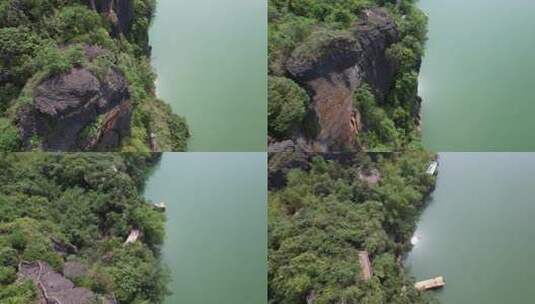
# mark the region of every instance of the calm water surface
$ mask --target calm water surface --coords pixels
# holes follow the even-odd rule
[[[193,137],[189,144],[189,150],[205,152],[218,151],[266,151],[267,114],[267,0],[198,0],[194,1],[178,0],[158,0],[156,16],[150,31],[150,41],[153,48],[152,62],[158,74],[157,89],[159,96],[171,105],[175,112],[186,117],[191,129]]]
[[[531,117],[535,110],[535,58],[532,53],[535,48],[535,1],[529,0],[419,0],[420,6],[429,16],[429,38],[420,78],[420,95],[424,98],[423,113],[423,139],[426,146],[435,151],[535,151],[535,120]]]
[[[406,265],[416,279],[420,280],[442,275],[446,278],[446,287],[437,293],[442,304],[465,304],[482,303],[491,304],[514,303],[532,303],[535,298],[535,289],[533,285],[535,278],[534,258],[535,254],[535,231],[534,227],[535,209],[535,154],[509,153],[441,153],[440,158],[440,166],[437,187],[431,203],[424,213],[418,226],[416,234],[420,239],[406,260]]]
[[[267,247],[267,228],[266,199],[267,195],[266,158],[265,153],[165,153],[159,167],[148,180],[144,195],[153,202],[163,201],[167,203],[167,213],[166,238],[163,250],[163,261],[170,267],[173,281],[170,286],[174,294],[166,300],[166,304],[186,303],[191,304],[217,303],[222,304],[255,303],[265,303],[267,298],[267,279],[266,275]]]

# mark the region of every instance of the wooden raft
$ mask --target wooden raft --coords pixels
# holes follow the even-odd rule
[[[415,287],[418,291],[422,291],[439,288],[445,286],[445,281],[443,277],[444,276],[440,276],[435,278],[422,281],[415,283]]]

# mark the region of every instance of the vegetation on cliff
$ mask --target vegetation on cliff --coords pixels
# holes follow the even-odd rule
[[[353,110],[362,117],[356,116],[356,146],[368,150],[389,151],[401,149],[418,138],[420,99],[417,95],[417,78],[424,49],[427,20],[425,16],[415,5],[416,0],[350,0],[336,1],[314,0],[269,0],[269,52],[268,64],[270,77],[277,77],[277,82],[282,82],[281,78],[294,85],[298,84],[308,91],[309,96],[314,94],[306,84],[287,69],[290,58],[296,58],[301,62],[311,58],[320,58],[324,61],[337,60],[336,48],[359,48],[354,38],[359,32],[358,22],[367,8],[381,7],[386,10],[395,23],[399,36],[381,55],[387,59],[389,67],[393,73],[389,86],[385,96],[378,96],[379,88],[375,88],[372,83],[359,85],[353,95]],[[281,102],[289,104],[288,111],[283,112],[269,111],[269,135],[274,142],[303,136],[310,140],[314,139],[315,134],[306,134],[315,120],[309,118],[314,116],[313,109],[300,94],[288,94],[282,98],[275,92],[279,87],[270,85],[269,102],[271,107],[281,108]],[[327,77],[330,72],[320,69],[318,77]],[[385,78],[384,71],[367,71]],[[303,106],[308,110],[306,115],[301,114]],[[343,98],[333,93],[331,98]],[[293,117],[294,121],[289,121],[287,117]],[[354,151],[355,147],[346,147]],[[284,132],[277,132],[284,128]]]
[[[411,152],[376,154],[319,154],[279,153],[270,155],[269,230],[269,303],[288,304],[313,303],[317,304],[336,303],[428,303],[433,300],[414,289],[412,280],[404,270],[399,260],[410,248],[410,239],[414,232],[417,220],[435,183],[435,177],[427,174],[425,169],[435,155],[421,150]],[[359,264],[359,251],[367,251],[372,259],[373,277],[368,281],[361,277],[361,268]]]
[[[38,290],[31,281],[17,280],[20,263],[45,262],[61,274],[67,262],[80,264],[85,270],[73,280],[76,286],[86,288],[98,295],[115,298],[120,303],[160,303],[166,293],[167,272],[160,264],[159,249],[164,237],[164,214],[154,209],[143,199],[141,192],[147,172],[159,159],[158,155],[106,153],[60,154],[33,153],[29,154],[4,154],[0,156],[0,269],[0,303],[22,304],[35,303]],[[123,244],[132,229],[142,230],[142,238],[131,244]]]
[[[156,77],[150,66],[150,48],[148,44],[148,30],[155,7],[155,0],[116,1],[107,0],[1,0],[0,5],[0,127],[2,134],[0,141],[0,151],[17,151],[43,148],[41,144],[43,135],[37,132],[29,135],[21,134],[21,110],[26,105],[34,103],[35,88],[45,80],[50,79],[61,81],[59,77],[75,69],[85,69],[105,83],[105,77],[110,70],[117,71],[127,81],[128,91],[126,96],[113,96],[132,103],[128,136],[121,138],[122,143],[113,150],[132,151],[148,151],[155,149],[155,145],[162,151],[178,151],[185,150],[189,133],[184,119],[172,113],[170,107],[155,97],[154,81]],[[56,117],[51,115],[46,125],[34,127],[53,131]],[[104,50],[97,53],[89,60],[83,51],[89,48]],[[74,90],[71,94],[83,103],[88,102]],[[87,127],[99,129],[106,129],[102,124]],[[79,109],[75,109],[65,115],[69,115]],[[92,124],[99,124],[96,119]]]

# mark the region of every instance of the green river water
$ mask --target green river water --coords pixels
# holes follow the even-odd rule
[[[227,304],[250,303],[265,303],[267,298],[267,255],[267,219],[266,208],[267,186],[267,162],[265,153],[165,153],[159,166],[149,178],[145,190],[145,197],[154,202],[164,201],[167,205],[166,239],[163,248],[163,260],[170,267],[172,280],[170,288],[174,295],[167,298],[165,304],[205,304],[210,303]]]
[[[427,279],[440,275],[445,276],[446,284],[443,290],[435,292],[442,304],[465,304],[480,303],[491,304],[514,303],[532,303],[535,298],[535,289],[532,284],[535,279],[535,268],[532,264],[535,256],[535,231],[534,227],[535,209],[535,189],[534,185],[535,167],[535,153],[441,153],[438,180],[430,204],[423,214],[415,235],[419,239],[404,263],[417,280]]]
[[[429,17],[429,37],[420,77],[420,94],[423,98],[423,141],[426,146],[435,151],[535,151],[535,120],[531,117],[535,110],[535,60],[532,53],[535,48],[535,36],[533,32],[535,25],[535,0],[419,0],[420,6]]]
[[[189,151],[212,152],[243,151],[266,152],[267,116],[267,0],[198,0],[194,1],[178,0],[158,0],[156,16],[150,31],[150,41],[152,48],[152,63],[158,75],[157,86],[158,95],[172,106],[174,112],[186,117],[192,133],[192,138],[189,143]]]

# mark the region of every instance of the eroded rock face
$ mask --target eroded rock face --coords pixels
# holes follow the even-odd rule
[[[112,67],[101,79],[88,69],[83,67],[72,68],[68,73],[53,76],[45,80],[36,87],[33,92],[33,101],[23,106],[18,115],[18,123],[23,143],[28,149],[37,145],[44,150],[53,151],[80,151],[95,150],[99,151],[110,150],[119,146],[122,138],[130,135],[132,106],[129,97],[126,79],[118,70]],[[86,52],[89,60],[94,56],[95,48],[87,48]]]
[[[345,149],[349,148],[354,150],[356,145],[355,138],[361,128],[360,121],[360,114],[353,108],[353,92],[364,83],[369,83],[379,101],[383,100],[388,94],[393,81],[394,71],[385,54],[386,49],[394,43],[399,41],[399,32],[394,21],[384,10],[376,8],[364,11],[353,35],[335,37],[328,42],[318,56],[312,58],[300,56],[300,52],[295,52],[287,63],[287,69],[292,78],[305,87],[311,96],[312,100],[310,110],[314,112],[319,129],[314,138],[308,138],[309,144],[315,151],[321,152]]]
[[[63,273],[66,278],[71,280],[75,280],[83,277],[83,276],[87,274],[87,266],[81,263],[77,262],[65,262],[63,268]]]
[[[29,264],[21,264],[18,275],[19,278],[32,280],[36,286],[38,291],[38,303],[43,304],[84,304],[95,303],[98,299],[96,295],[88,289],[75,287],[71,281],[63,277],[63,275],[53,270],[47,263],[41,262],[36,262]]]

